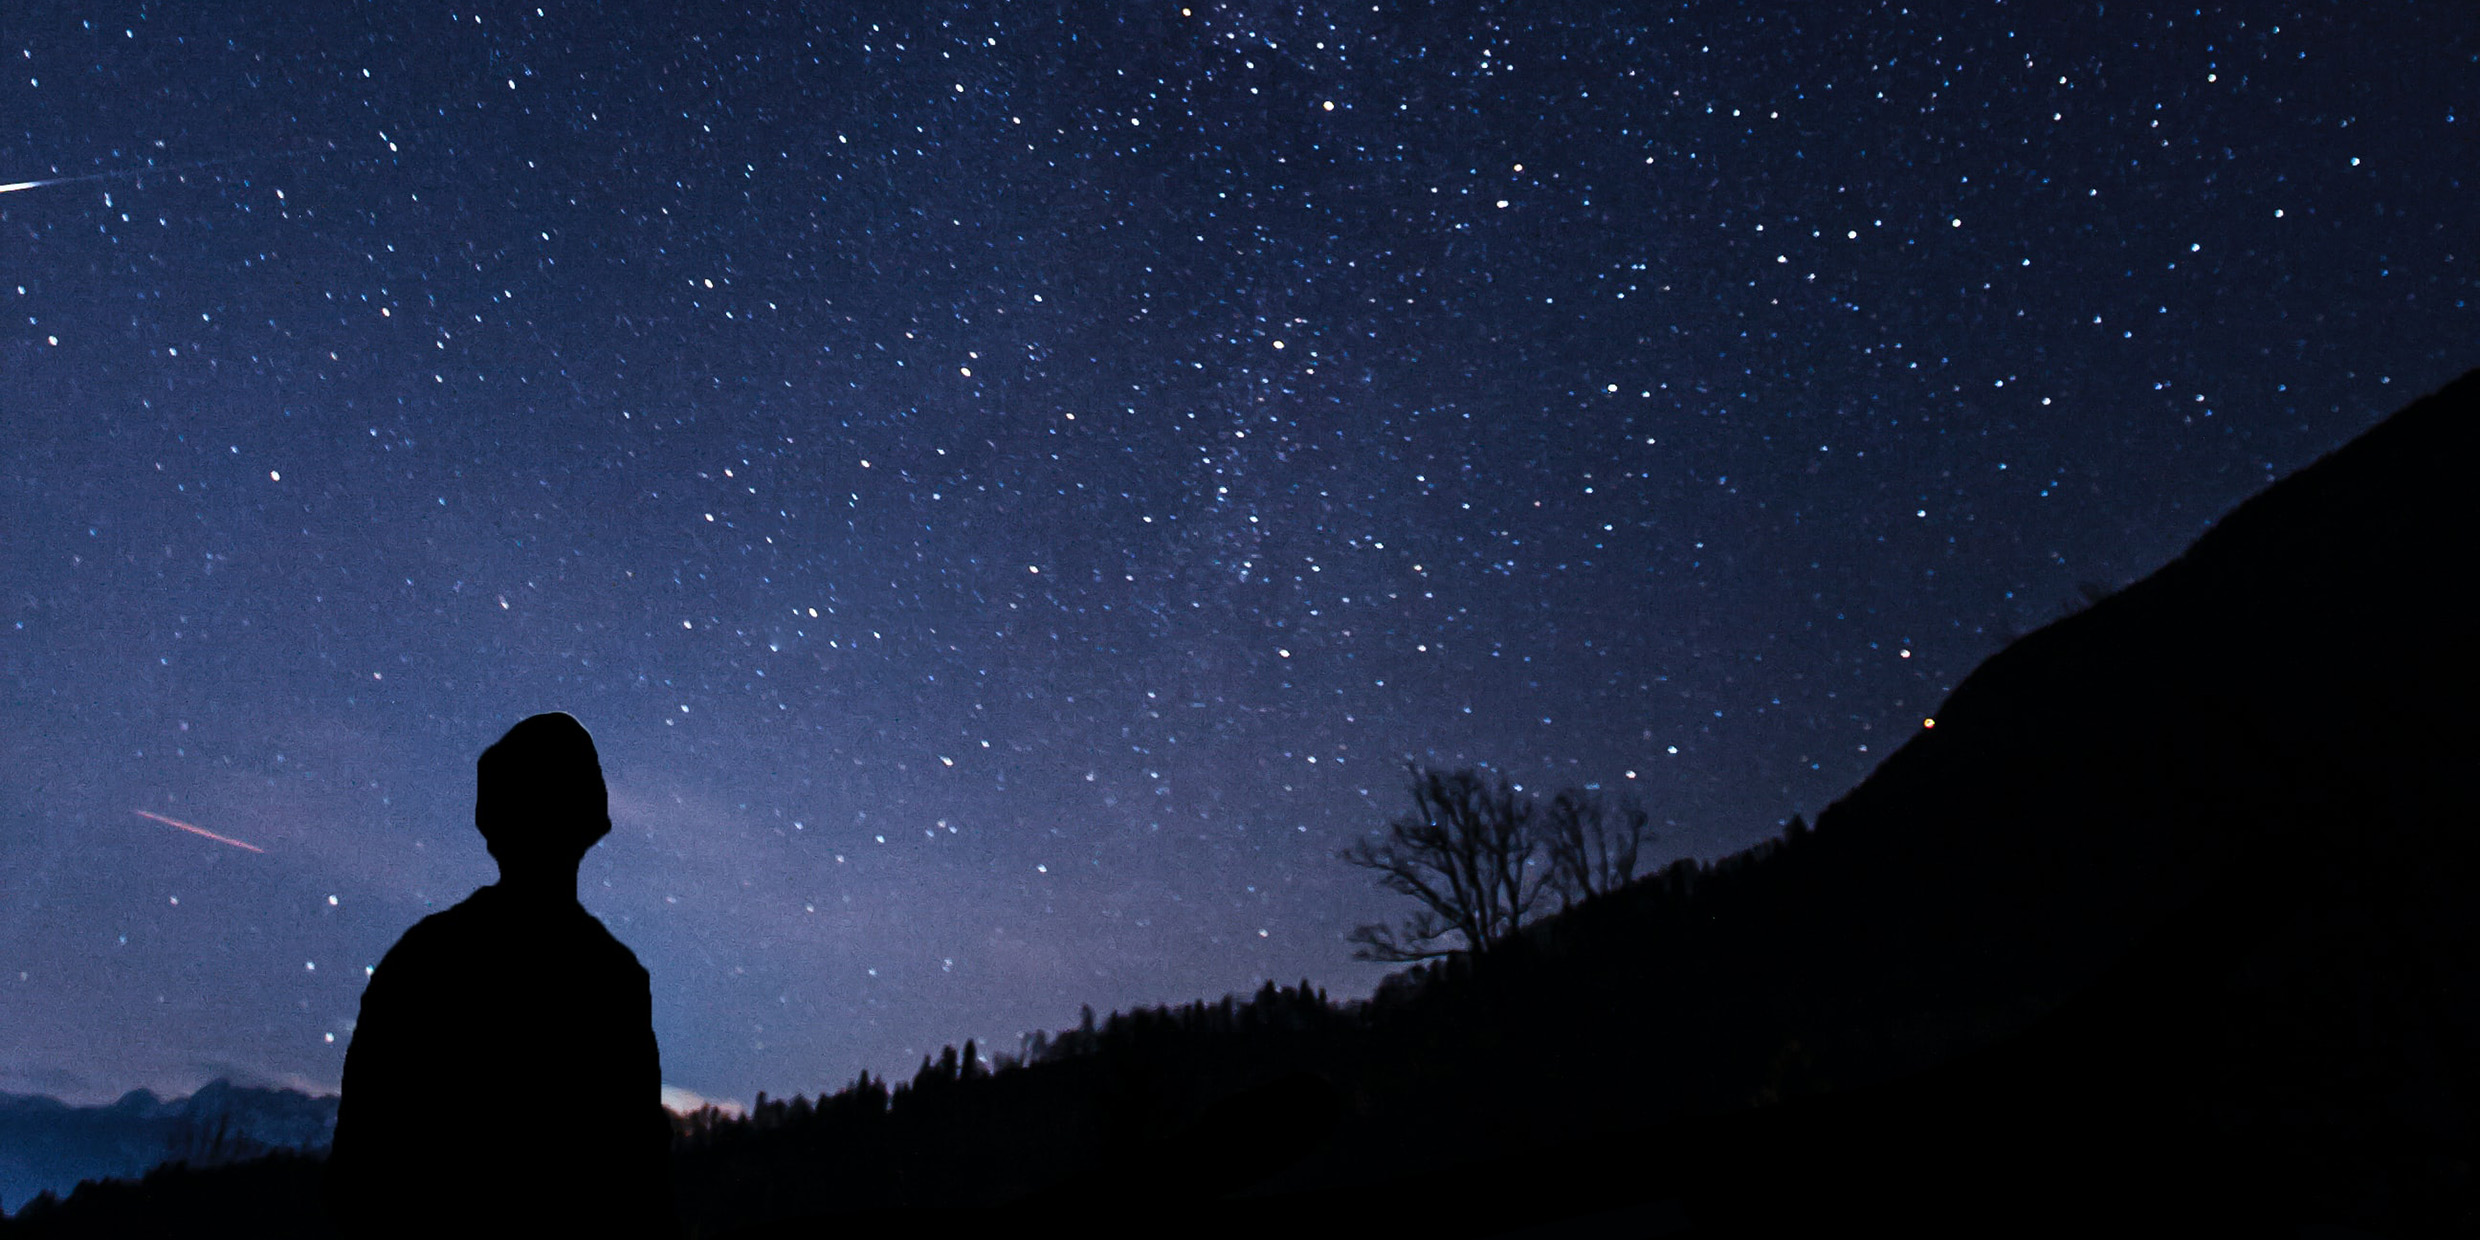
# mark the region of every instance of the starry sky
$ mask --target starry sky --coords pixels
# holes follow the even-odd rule
[[[1213,996],[1304,976],[1350,996],[1382,975],[1349,959],[1348,929],[1401,909],[1334,854],[1404,805],[1402,763],[1489,764],[1535,792],[1577,784],[1641,797],[1670,857],[1742,848],[1847,790],[1983,657],[2083,598],[2156,569],[2234,503],[2474,363],[2480,20],[2467,5],[1817,4],[994,3],[749,5],[20,2],[0,39],[0,1088],[89,1100],[231,1077],[334,1089],[365,974],[401,931],[494,875],[470,820],[474,756],[526,713],[572,710],[599,740],[616,829],[585,863],[580,896],[650,967],[667,1081],[706,1098],[818,1090],[975,1036],[993,1050],[1096,1010]]]

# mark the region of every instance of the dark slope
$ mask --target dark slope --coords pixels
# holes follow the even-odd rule
[[[2319,1222],[2390,1234],[2473,1232],[2480,1073],[2480,870],[2468,801],[2473,623],[2457,597],[2474,532],[2464,482],[2480,424],[2480,373],[2420,402],[2234,511],[2173,564],[2089,609],[2018,641],[1968,677],[1925,728],[1806,832],[1698,874],[1675,872],[1539,927],[1521,950],[1374,1018],[1372,1053],[1351,1076],[1361,1107],[1334,1145],[1274,1181],[1324,1210],[1373,1216],[1444,1192],[1431,1227],[1482,1235],[1500,1220],[1669,1201],[1700,1231],[1805,1231],[1881,1225],[1921,1233],[2203,1228],[2211,1234]],[[1445,1168],[1431,1133],[1493,1133],[1502,1176]],[[1338,1186],[1382,1165],[1408,1177],[1373,1195]]]
[[[1763,925],[1718,952],[1795,999],[1778,1012],[1817,1084],[1869,1084],[1681,1129],[1655,1140],[1691,1215],[1717,1228],[1885,1225],[1927,1230],[2338,1224],[2397,1234],[2472,1232],[2480,1081],[2480,852],[2469,807],[2474,624],[2459,595],[2474,533],[2466,479],[2480,425],[2480,374],[2426,399],[2239,508],[2174,563],[2108,600],[2012,645],[1966,679],[1925,729],[1801,837],[1758,864],[1740,901]],[[2004,1027],[2020,1012],[2029,1026],[1917,1076],[1895,1079],[1949,1033]]]
[[[1824,816],[1801,870],[1838,883],[1907,882],[1903,904],[1845,928],[1839,965],[1862,968],[1874,949],[1909,949],[1880,976],[1925,1000],[1995,969],[2086,988],[2028,1032],[1914,1082],[1741,1125],[1746,1151],[1797,1177],[1874,1189],[1896,1215],[1949,1210],[1958,1226],[1998,1202],[2039,1217],[2311,1220],[2405,1233],[2471,1230],[2475,1121],[2480,1121],[2480,852],[2470,808],[2473,622],[2461,598],[2474,530],[2466,478],[2480,424],[2480,376],[2468,376],[2239,508],[2172,565],[2088,611],[2014,644],[1965,681],[1925,732]]]

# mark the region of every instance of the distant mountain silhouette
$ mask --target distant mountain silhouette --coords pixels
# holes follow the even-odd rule
[[[219,1078],[185,1097],[164,1100],[148,1090],[135,1090],[106,1106],[71,1106],[48,1096],[0,1094],[0,1205],[15,1212],[41,1191],[66,1195],[80,1180],[134,1177],[168,1160],[179,1159],[202,1165],[232,1161],[277,1148],[324,1148],[333,1130],[337,1099],[293,1090],[240,1086]]]
[[[2480,423],[2478,371],[2248,501],[2162,570],[2013,643],[1969,676],[1916,735],[1809,828],[1709,866],[1686,862],[1530,926],[1501,948],[1396,974],[1368,1002],[1334,1005],[1308,984],[1086,1021],[986,1070],[969,1044],[897,1083],[866,1077],[831,1097],[760,1100],[745,1120],[708,1112],[682,1120],[673,1163],[690,1235],[974,1234],[1069,1223],[1082,1233],[1487,1235],[2056,1234],[2474,1234],[2480,1221],[2480,847],[2467,806],[2474,625],[2456,603],[2476,533],[2461,483]],[[268,1201],[299,1176],[279,1158],[112,1200],[83,1193],[26,1234],[108,1235],[105,1209],[157,1201],[160,1218],[202,1218],[232,1200]]]

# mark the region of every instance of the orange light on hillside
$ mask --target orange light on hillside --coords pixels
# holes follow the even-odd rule
[[[1924,718],[1922,725],[1924,729],[1933,729],[1936,725],[1936,720],[1932,717]]]

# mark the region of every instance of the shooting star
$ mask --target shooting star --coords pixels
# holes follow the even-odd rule
[[[144,168],[24,181],[0,184],[0,194],[19,192],[59,185],[89,182],[140,178],[152,173],[174,174],[195,167],[213,166],[234,161],[222,160],[204,164],[170,168]]]
[[[187,172],[267,159],[293,159],[324,153],[318,150],[306,148],[297,150],[265,152],[177,164],[134,168],[69,176],[29,180],[0,184],[0,195],[59,185],[98,181],[142,178],[149,175],[174,176]],[[334,150],[332,142],[327,149]]]
[[[133,812],[145,818],[228,845],[256,853],[265,853],[263,848],[207,830],[185,822],[145,810],[140,809]]]

